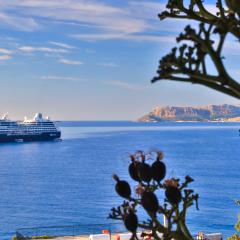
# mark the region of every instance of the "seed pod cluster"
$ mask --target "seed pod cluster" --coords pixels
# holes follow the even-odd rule
[[[120,180],[117,175],[113,175],[113,178],[116,182],[115,189],[118,195],[128,200],[124,200],[123,204],[111,210],[112,212],[109,216],[110,218],[123,220],[125,226],[128,231],[132,233],[131,240],[137,239],[137,229],[139,224],[136,212],[136,208],[139,204],[145,209],[151,220],[157,218],[157,214],[162,214],[166,216],[168,220],[169,226],[176,224],[175,217],[175,212],[178,208],[179,204],[183,203],[183,210],[186,204],[188,208],[188,203],[192,204],[192,200],[196,200],[196,207],[197,203],[198,195],[194,195],[192,190],[188,188],[188,184],[194,180],[188,176],[185,177],[185,182],[180,184],[180,180],[175,178],[171,178],[161,182],[166,177],[166,165],[162,162],[163,156],[163,152],[157,152],[157,155],[155,159],[152,158],[153,154],[145,155],[143,151],[139,151],[135,154],[131,155],[131,162],[128,169],[130,177],[135,181],[138,182],[135,190],[136,195],[131,196],[131,189],[128,181]],[[160,189],[165,192],[165,197],[163,205],[159,204],[159,203],[156,191]],[[171,230],[162,236],[167,239],[172,239]],[[154,226],[151,221],[148,222],[150,227]],[[152,164],[148,164],[147,160],[151,159]],[[184,195],[184,202],[182,201]]]
[[[140,159],[134,155],[131,155],[131,162],[128,169],[129,170],[129,174],[133,180],[140,182],[144,182],[148,184],[149,184],[152,179],[157,182],[160,183],[164,178],[166,174],[166,168],[165,164],[161,161],[163,158],[163,153],[158,151],[156,161],[151,165],[147,164],[145,161],[145,156],[143,152],[140,152]]]
[[[116,182],[115,189],[118,194],[122,197],[128,199],[131,197],[131,190],[130,186],[127,181],[121,180],[119,179],[117,175],[113,175],[113,178]]]

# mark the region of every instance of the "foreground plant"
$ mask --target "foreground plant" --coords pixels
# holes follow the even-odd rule
[[[125,226],[128,231],[132,232],[132,239],[138,239],[137,234],[138,228],[150,231],[151,235],[154,239],[161,239],[168,240],[172,239],[181,240],[194,240],[186,224],[187,209],[195,203],[198,210],[198,194],[194,194],[193,190],[188,188],[189,183],[193,181],[192,177],[186,176],[183,182],[176,178],[166,179],[163,183],[166,173],[166,167],[163,161],[163,153],[160,151],[147,154],[142,151],[137,151],[135,154],[131,155],[131,161],[128,169],[130,177],[137,182],[137,186],[134,187],[136,193],[133,193],[128,182],[120,179],[117,175],[112,176],[116,182],[115,189],[119,196],[125,199],[122,205],[111,209],[110,218],[123,221]],[[144,221],[140,221],[137,215],[137,207],[143,207],[149,218]],[[163,191],[165,196],[164,198],[158,198],[158,192]],[[163,223],[163,218],[165,218],[165,223]]]
[[[240,240],[240,238],[239,234],[235,233],[234,235],[226,239],[229,240]],[[238,231],[236,232],[240,232],[240,213],[238,216],[238,220],[236,224],[235,225],[235,229]],[[240,205],[240,201],[239,200],[235,203],[238,205]]]
[[[199,23],[198,30],[189,25],[185,28],[183,33],[181,33],[177,39],[177,43],[183,43],[180,47],[173,48],[171,52],[160,60],[159,68],[157,72],[157,76],[151,81],[154,82],[161,80],[171,80],[196,84],[201,84],[236,98],[240,99],[240,85],[238,81],[231,77],[224,63],[223,51],[227,36],[230,35],[238,42],[240,38],[240,5],[239,0],[226,0],[226,8],[221,0],[217,0],[215,12],[208,10],[208,6],[201,0],[192,0],[188,1],[180,0],[168,0],[165,11],[159,14],[159,18],[163,20],[167,18],[178,19],[189,19]],[[214,71],[209,71],[207,60],[208,58],[212,63],[214,67]]]
[[[36,240],[43,239],[52,239],[56,237],[45,235],[41,235],[43,236],[35,236],[29,237],[17,236],[19,237],[16,236],[12,237],[12,240],[25,240],[38,239]]]

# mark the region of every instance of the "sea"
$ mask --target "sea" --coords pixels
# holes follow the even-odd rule
[[[113,231],[125,231],[123,224],[116,220],[107,219],[111,209],[119,205],[124,201],[114,191],[115,183],[112,178],[112,174],[117,174],[121,179],[129,181],[133,189],[137,186],[128,176],[129,155],[138,150],[148,151],[161,150],[165,155],[164,162],[167,167],[167,178],[175,177],[182,179],[188,174],[195,180],[190,186],[199,196],[199,211],[194,205],[188,210],[187,221],[189,228],[194,235],[200,232],[210,233],[221,232],[225,238],[236,232],[234,228],[240,208],[235,202],[240,198],[240,138],[239,133],[240,123],[143,123],[123,121],[95,122],[66,122],[58,123],[62,133],[62,141],[46,142],[8,143],[0,145],[0,240],[11,239],[17,233],[24,236],[49,235],[54,236],[99,233],[104,229],[109,229]],[[145,212],[139,209],[139,220],[146,220]],[[159,203],[163,203],[163,197],[159,197]]]

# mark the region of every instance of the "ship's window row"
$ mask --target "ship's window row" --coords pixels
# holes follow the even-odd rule
[[[19,131],[0,131],[0,134],[6,134],[11,133],[11,134],[15,133],[20,134],[24,134],[39,133],[55,133],[58,131],[54,130],[56,131],[51,130],[41,131],[21,131],[17,130]]]
[[[4,128],[2,129],[9,128],[43,128],[41,129],[48,128],[57,128],[54,126],[21,126],[18,125],[14,126],[0,126],[0,128]]]
[[[12,129],[7,128],[5,129],[0,129],[0,131],[8,132],[9,131],[43,131],[41,132],[48,131],[57,131],[57,129],[55,128],[43,128],[45,129],[41,128],[10,128]]]
[[[27,125],[53,125],[53,123],[46,123],[38,122],[34,123],[30,122],[32,123],[20,123],[24,125],[24,124]]]
[[[45,129],[39,128],[30,128],[32,129],[27,128],[23,129],[24,128],[14,128],[10,129],[6,128],[8,129],[0,129],[0,131],[36,131],[34,130],[43,131],[49,130],[54,131],[58,129],[55,128],[43,128]]]

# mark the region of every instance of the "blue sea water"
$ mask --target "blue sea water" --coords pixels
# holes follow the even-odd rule
[[[129,180],[127,171],[129,160],[128,155],[136,150],[142,150],[161,149],[165,154],[164,162],[167,166],[167,177],[178,177],[182,178],[186,175],[192,176],[196,181],[191,185],[200,196],[199,203],[199,212],[193,206],[188,215],[188,223],[192,232],[196,233],[200,231],[211,232],[222,232],[225,237],[235,232],[234,227],[239,209],[233,201],[240,199],[240,164],[239,160],[240,152],[239,146],[240,142],[239,132],[240,124],[226,123],[167,123],[151,124],[128,122],[61,122],[62,142],[40,142],[5,144],[0,145],[0,240],[10,239],[18,228],[45,226],[85,225],[85,233],[89,232],[97,223],[108,224],[112,222],[107,217],[112,207],[119,205],[122,201],[114,191],[114,183],[111,176],[116,172],[121,178]]]

